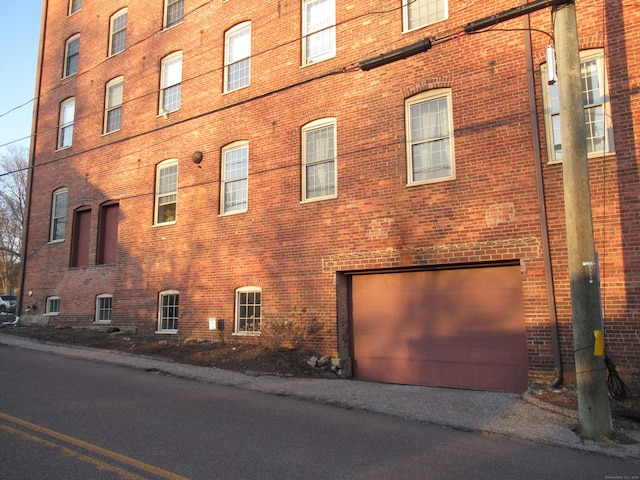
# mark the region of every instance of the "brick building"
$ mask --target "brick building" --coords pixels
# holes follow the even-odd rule
[[[330,0],[263,1],[123,0],[44,0],[21,306],[23,320],[57,325],[130,327],[143,333],[225,341],[276,341],[339,357],[357,379],[524,392],[529,379],[550,381],[560,373],[571,382],[574,361],[556,85],[547,85],[545,47],[553,43],[551,7],[472,35],[463,33],[466,24],[522,4],[516,1],[383,0],[378,2]],[[635,37],[640,31],[640,8],[589,0],[577,6],[588,135],[593,223],[601,267],[602,302],[608,346],[626,383],[640,385],[640,239],[638,174],[640,55]],[[430,49],[370,70],[358,68],[362,62],[407,46],[429,45]]]

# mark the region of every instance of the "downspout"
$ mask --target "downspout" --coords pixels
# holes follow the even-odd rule
[[[555,379],[548,386],[556,387],[563,383],[563,374],[558,333],[554,283],[553,278],[545,195],[543,182],[542,157],[540,143],[540,129],[538,120],[536,103],[535,76],[533,57],[529,15],[524,15],[524,24],[527,70],[531,125],[532,125],[532,142],[534,153],[537,193],[539,208],[542,247],[550,324],[550,332],[554,364]]]
[[[36,77],[36,83],[34,93],[34,103],[32,119],[31,137],[29,159],[27,188],[25,206],[25,211],[23,219],[23,232],[21,258],[20,291],[16,308],[17,318],[22,311],[22,300],[24,293],[29,222],[31,210],[32,184],[34,171],[38,126],[39,110],[42,84],[41,77],[43,68],[48,6],[48,0],[43,0],[41,18],[41,22]]]

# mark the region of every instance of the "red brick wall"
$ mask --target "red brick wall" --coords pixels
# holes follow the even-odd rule
[[[336,355],[347,321],[337,314],[336,272],[345,271],[517,260],[521,263],[531,378],[551,379],[554,367],[536,184],[522,18],[501,24],[501,31],[456,37],[464,23],[514,7],[513,2],[450,2],[449,20],[403,35],[400,1],[337,1],[337,57],[301,68],[300,2],[229,1],[198,4],[187,0],[185,22],[162,32],[162,1],[140,0],[131,4],[88,2],[81,11],[67,19],[65,2],[49,2],[24,287],[43,308],[48,295],[61,295],[61,311],[56,324],[87,324],[93,320],[96,294],[113,293],[113,325],[134,325],[148,334],[156,331],[158,292],[169,288],[180,291],[180,336],[211,338],[207,318],[224,319],[226,339],[232,336],[235,288],[246,286],[262,287],[264,330],[286,330],[291,345],[303,338],[306,347]],[[608,341],[616,361],[637,382],[639,354],[637,226],[637,162],[633,88],[637,88],[637,49],[630,41],[623,49],[623,28],[638,33],[638,12],[624,6],[625,19],[611,12],[603,35],[602,1],[581,2],[578,11],[584,47],[607,47],[612,105],[615,120],[616,155],[591,161],[594,227],[603,265],[603,292]],[[456,180],[407,187],[404,100],[415,94],[437,88],[451,88],[455,137]],[[536,90],[562,359],[570,375],[573,359],[560,165],[546,165],[540,77],[536,69]],[[338,197],[301,204],[301,126],[322,117],[336,117],[338,145]],[[220,216],[220,151],[226,145],[237,140],[249,141],[249,207],[247,213]],[[247,19],[252,21],[252,72],[250,87],[222,95],[224,31]],[[152,226],[156,164],[171,157],[180,160],[177,224]],[[120,203],[119,254],[116,266],[95,266],[99,205],[112,199]],[[158,115],[160,59],[178,50],[183,52],[182,106],[166,118]],[[72,211],[87,206],[92,208],[90,267],[69,269]],[[356,69],[357,62],[428,37],[439,39],[428,52],[367,72]],[[102,136],[105,83],[124,75],[123,124],[119,132]],[[52,191],[69,187],[69,223],[64,243],[47,244]],[[70,96],[77,97],[73,147],[55,152],[59,103]],[[110,15],[128,6],[127,51],[106,59]],[[79,75],[61,80],[65,38],[81,32]],[[542,63],[548,36],[533,32],[535,69]],[[551,33],[549,9],[532,15],[532,26]],[[193,151],[205,153],[201,165],[190,162]],[[623,56],[628,70],[619,71]]]

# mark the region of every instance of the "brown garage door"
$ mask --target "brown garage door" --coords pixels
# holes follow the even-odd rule
[[[393,383],[518,392],[524,392],[527,387],[527,357],[520,270],[518,266],[489,267],[360,275],[352,276],[352,311],[354,374],[357,379]]]

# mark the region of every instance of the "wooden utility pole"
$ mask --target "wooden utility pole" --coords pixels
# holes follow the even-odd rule
[[[571,2],[553,7],[554,36],[556,51],[560,112],[565,216],[571,293],[579,423],[582,435],[590,438],[609,437],[612,430],[610,410],[606,384],[606,368],[603,356],[595,356],[594,351],[594,332],[602,330],[602,319],[598,272],[594,243],[591,207],[587,150],[580,61],[575,4]]]

